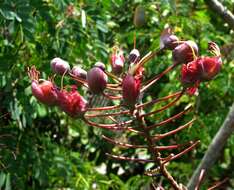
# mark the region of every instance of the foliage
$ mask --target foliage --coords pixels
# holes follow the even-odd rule
[[[165,114],[169,116],[186,103],[192,100],[196,106],[197,123],[186,131],[175,136],[182,141],[190,139],[201,139],[201,145],[196,151],[169,166],[174,176],[186,183],[214,135],[222,123],[234,98],[234,63],[232,59],[234,54],[233,47],[233,31],[205,5],[202,0],[194,1],[180,1],[168,0],[148,1],[136,0],[132,1],[126,0],[81,1],[63,0],[36,0],[32,1],[22,0],[5,0],[0,2],[0,100],[1,104],[0,109],[0,144],[1,160],[0,189],[24,189],[28,187],[32,189],[53,189],[57,188],[84,189],[90,189],[96,185],[96,189],[138,189],[149,184],[149,178],[139,176],[143,170],[143,165],[138,165],[107,160],[104,153],[112,147],[101,140],[101,131],[87,126],[66,116],[55,108],[49,109],[40,104],[32,97],[29,79],[26,74],[26,67],[36,65],[43,73],[44,79],[49,73],[49,63],[51,59],[57,56],[65,58],[72,64],[79,64],[88,69],[93,63],[99,60],[107,62],[110,49],[116,43],[121,45],[127,55],[133,47],[133,36],[135,29],[132,23],[133,11],[138,4],[144,5],[147,12],[147,25],[142,29],[137,29],[137,46],[141,53],[146,54],[145,50],[158,48],[160,32],[167,25],[172,26],[179,37],[186,39],[194,39],[199,45],[201,53],[205,54],[208,41],[214,41],[222,47],[224,66],[219,76],[213,82],[200,86],[200,96],[182,99],[178,105]],[[213,169],[207,185],[225,177],[231,177],[229,188],[233,187],[233,176],[234,140],[230,139],[224,151],[223,156]],[[178,71],[174,71],[171,75],[164,77],[159,84],[146,93],[146,99],[166,95],[178,89]],[[147,76],[151,77],[166,68],[172,60],[169,54],[153,60],[146,67]],[[96,168],[104,163],[108,174],[104,175],[97,172]],[[69,5],[73,5],[74,9],[71,13],[67,10]],[[232,8],[230,1],[224,1],[225,5]],[[121,170],[125,172],[121,175],[116,174]],[[129,155],[133,154],[132,150],[127,150]],[[159,118],[153,117],[149,121],[153,121]],[[189,119],[185,117],[180,122]]]

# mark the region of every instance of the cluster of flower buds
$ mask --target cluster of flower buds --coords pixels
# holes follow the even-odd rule
[[[37,69],[33,66],[28,72],[30,78],[31,78],[32,82],[31,86],[32,92],[33,95],[42,103],[49,106],[58,106],[59,108],[70,116],[76,118],[82,117],[85,111],[87,106],[87,102],[78,92],[76,88],[77,87],[72,86],[70,91],[63,89],[63,87],[59,88],[54,82],[54,81],[50,79],[51,80],[39,79],[40,72],[36,70]],[[86,78],[84,70],[80,69],[76,66],[73,68],[71,72],[70,71],[70,65],[65,61],[60,58],[54,58],[51,62],[51,68],[53,72],[62,76],[69,73],[74,74],[75,76],[79,75],[79,77],[83,77]]]
[[[190,107],[166,119],[149,126],[144,122],[146,117],[163,111],[174,105],[182,96],[186,92],[193,95],[197,90],[201,82],[212,80],[220,71],[222,63],[219,47],[215,43],[210,42],[208,50],[214,55],[210,57],[206,56],[199,56],[198,47],[196,43],[190,40],[186,41],[182,41],[167,28],[162,33],[160,39],[160,47],[159,51],[152,51],[141,57],[140,52],[136,49],[134,40],[134,47],[127,57],[126,65],[124,54],[121,48],[114,46],[110,56],[111,72],[108,72],[104,63],[100,62],[96,62],[90,70],[86,71],[77,65],[71,68],[67,61],[65,61],[60,58],[54,58],[51,62],[51,68],[53,72],[61,77],[61,87],[59,88],[52,79],[49,80],[39,79],[39,73],[34,66],[28,71],[31,82],[32,94],[41,102],[49,106],[57,106],[63,111],[73,118],[80,118],[89,125],[114,131],[120,130],[137,133],[143,137],[147,142],[148,146],[131,144],[118,142],[111,138],[107,137],[102,137],[109,142],[127,148],[147,148],[151,153],[153,160],[141,159],[108,154],[107,155],[114,159],[139,162],[150,162],[161,163],[156,169],[145,174],[151,176],[161,170],[165,170],[165,164],[175,159],[192,150],[200,141],[196,141],[187,143],[188,147],[175,155],[171,154],[167,157],[161,157],[160,150],[180,149],[185,144],[177,144],[166,146],[158,146],[154,143],[163,138],[174,134],[188,127],[193,123],[194,119],[179,127],[163,134],[155,134],[153,129],[165,125],[187,113],[192,108]],[[166,74],[176,67],[180,67],[180,80],[183,87],[180,91],[161,98],[157,98],[143,103],[140,100],[144,92]],[[172,50],[172,64],[162,72],[147,81],[143,82],[144,70],[144,65],[150,60],[164,50]],[[115,105],[97,107],[92,104],[92,99],[100,96],[108,99]],[[148,112],[141,112],[145,107],[160,102],[166,102],[173,98],[173,100],[158,109]],[[87,101],[80,94],[77,87],[82,85],[87,88],[87,92],[91,92],[91,98]],[[135,17],[135,24],[140,26],[143,17],[142,8],[138,8]],[[69,77],[76,81],[76,85],[63,87],[63,77]],[[171,183],[175,189],[180,189],[177,183],[165,175]],[[129,120],[119,121],[119,117],[125,114]],[[97,123],[98,118],[106,118],[102,121],[109,121],[106,123]],[[117,106],[114,100],[120,100]]]
[[[214,55],[212,57],[204,56],[206,57],[200,56],[202,57],[196,57],[191,61],[187,63],[182,64],[181,71],[181,81],[184,86],[193,88],[197,88],[199,84],[199,83],[211,80],[219,73],[221,68],[222,62],[219,48],[214,42],[210,42],[212,43],[209,43],[209,48],[210,52]]]
[[[109,75],[122,82],[118,85],[122,88],[122,96],[123,104],[129,107],[133,108],[138,101],[140,95],[144,70],[144,57],[140,60],[140,52],[135,48],[131,50],[128,56],[128,72],[124,71],[124,66],[125,60],[123,52],[119,47],[114,46],[110,59],[112,70],[112,74],[107,72],[104,63],[100,62],[96,62],[93,67],[88,72],[78,66],[74,66],[71,70],[67,61],[60,58],[54,58],[51,62],[51,68],[54,73],[63,76],[68,75],[76,79],[77,84],[86,84],[92,94],[99,94],[104,95],[104,92],[108,85],[108,75]],[[189,94],[194,94],[197,90],[200,83],[206,81],[213,79],[219,72],[221,68],[222,62],[219,47],[213,42],[209,43],[209,51],[214,55],[211,57],[205,56],[207,57],[198,56],[198,48],[195,42],[191,41],[181,41],[172,33],[170,29],[165,29],[162,33],[160,40],[160,48],[164,50],[172,50],[173,66],[161,74],[156,76],[156,78],[145,84],[147,87],[142,87],[145,89],[173,68],[176,66],[181,65],[181,82]],[[29,72],[30,77],[32,80],[32,93],[38,100],[47,105],[57,105],[65,112],[72,117],[81,116],[85,109],[87,103],[85,99],[72,86],[71,91],[66,91],[61,87],[60,89],[50,80],[39,79],[39,72],[33,67]],[[79,108],[70,108],[77,106]]]
[[[161,49],[167,49],[172,50],[172,56],[174,65],[178,65],[182,64],[181,69],[181,82],[184,87],[188,87],[188,93],[193,94],[196,92],[198,87],[201,82],[207,81],[213,79],[219,72],[221,68],[222,63],[219,46],[213,42],[208,43],[208,50],[214,55],[211,57],[207,57],[199,56],[199,52],[197,44],[193,41],[189,40],[190,41],[181,41],[173,34],[169,28],[166,28],[162,33],[160,40],[160,45]]]

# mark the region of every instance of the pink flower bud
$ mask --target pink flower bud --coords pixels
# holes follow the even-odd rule
[[[55,87],[53,83],[50,81],[48,81],[46,80],[41,83],[35,80],[33,80],[31,85],[32,93],[39,101],[46,105],[51,106],[56,105],[57,101],[57,95],[55,91]]]
[[[68,62],[63,60],[64,59],[59,58],[55,58],[51,60],[51,68],[53,72],[57,74],[62,75],[65,73],[69,72],[70,68],[70,66]]]
[[[119,57],[117,57],[114,61],[113,59],[112,66],[112,72],[117,75],[121,74],[124,66],[124,60]]]
[[[198,47],[196,43],[192,41],[187,41],[181,44],[176,47],[175,48],[172,53],[173,60],[175,64],[188,63],[194,60],[198,54]]]
[[[105,64],[101,62],[96,62],[94,66],[94,67],[98,67],[99,68],[103,71],[105,71]]]
[[[207,57],[199,58],[198,60],[198,64],[200,68],[201,72],[201,76],[200,76],[202,81],[207,81],[212,79],[219,73],[221,69],[222,61],[220,56],[217,56],[213,57]]]
[[[58,100],[58,105],[60,108],[62,110],[70,116],[74,118],[77,118],[82,117],[86,110],[87,105],[87,101],[80,95],[76,89],[76,87],[72,87],[72,89],[71,91],[61,90],[57,90]]]
[[[87,80],[89,88],[93,94],[99,94],[103,92],[106,87],[107,83],[107,76],[103,71],[103,70],[98,67],[96,67],[92,68],[92,69],[88,71],[87,76]]]
[[[138,97],[139,97],[140,91],[141,80],[139,79],[133,78],[135,77],[129,74],[125,76],[122,83],[123,95],[123,99],[125,103],[129,106],[134,106],[137,101]]]
[[[125,58],[124,60],[123,52],[121,51],[116,51],[112,54],[111,59],[112,72],[117,75],[121,74],[123,70],[124,64]]]
[[[71,73],[75,76],[80,78],[86,80],[87,76],[87,72],[83,69],[78,66],[74,66],[71,71]]]
[[[133,51],[132,49],[129,55],[128,60],[130,63],[131,64],[136,64],[140,59],[140,53],[137,49],[133,49]]]

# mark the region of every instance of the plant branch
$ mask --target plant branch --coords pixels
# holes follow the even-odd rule
[[[187,128],[192,125],[192,124],[195,120],[196,119],[192,119],[192,120],[185,124],[171,131],[167,132],[163,134],[158,134],[154,136],[153,135],[153,140],[156,141],[157,141],[168,136],[173,135],[182,130],[186,128]]]
[[[138,121],[138,126],[141,127],[142,127],[148,146],[148,150],[151,154],[152,157],[155,163],[159,165],[161,174],[168,180],[172,187],[176,190],[180,190],[182,189],[180,186],[173,177],[167,170],[161,159],[160,155],[159,150],[154,148],[154,141],[150,134],[148,130],[146,130],[147,126],[146,126],[144,118],[140,113],[141,109],[137,109],[136,117]]]
[[[234,15],[225,7],[217,0],[205,0],[205,2],[214,13],[219,15],[224,21],[226,21],[231,28],[234,29]]]
[[[234,103],[233,103],[227,116],[222,126],[217,133],[213,139],[206,152],[203,158],[198,167],[194,173],[188,184],[188,190],[192,190],[196,187],[195,186],[197,183],[200,173],[202,169],[205,169],[206,173],[208,173],[208,171],[214,164],[218,159],[223,148],[224,148],[225,144],[234,131]]]

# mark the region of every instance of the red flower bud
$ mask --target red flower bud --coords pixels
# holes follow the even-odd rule
[[[51,60],[51,68],[53,72],[57,74],[62,75],[65,73],[66,73],[70,70],[70,66],[68,62],[63,60],[64,59],[59,58],[55,58]]]
[[[198,47],[196,43],[192,41],[187,41],[179,45],[173,50],[172,54],[173,60],[175,64],[188,63],[194,60],[198,54]]]
[[[86,79],[87,77],[87,72],[83,69],[78,66],[74,66],[71,71],[71,72],[73,75],[82,79]]]
[[[88,85],[92,93],[97,94],[102,93],[105,88],[106,88],[107,82],[107,76],[103,71],[103,70],[98,67],[96,67],[92,68],[92,69],[88,71],[87,75],[87,79]]]
[[[214,57],[204,57],[197,60],[199,61],[197,61],[201,71],[201,76],[200,76],[202,81],[207,81],[213,79],[220,71],[222,63],[221,57],[220,56],[216,56]]]
[[[61,109],[62,110],[70,116],[74,118],[82,117],[85,111],[86,111],[87,101],[80,95],[76,89],[76,87],[72,87],[72,89],[70,92],[65,90],[57,90],[58,100],[58,105]]]
[[[140,53],[137,49],[133,49],[133,51],[132,49],[129,55],[128,60],[130,63],[131,64],[136,64],[140,59]]]
[[[179,40],[177,36],[173,35],[170,28],[167,28],[164,30],[163,31],[160,38],[160,48],[162,49],[166,49],[173,50],[177,45],[178,47],[178,43],[175,43]]]
[[[57,101],[57,95],[55,91],[55,87],[53,83],[50,81],[48,81],[46,80],[41,83],[35,80],[33,80],[31,85],[32,93],[39,101],[46,105],[51,106],[56,105]]]
[[[140,90],[141,80],[137,78],[137,79],[133,76],[129,74],[125,76],[122,83],[123,95],[123,99],[125,103],[129,106],[133,106],[136,103],[140,93]]]
[[[198,82],[200,79],[200,68],[197,63],[197,60],[195,60],[187,64],[183,64],[181,68],[181,81],[183,85],[183,86],[188,87],[194,86],[194,84]]]
[[[35,66],[34,65],[32,68],[28,70],[28,74],[30,78],[32,81],[31,87],[32,91],[32,94],[41,102],[47,105],[51,106],[56,104],[57,102],[57,95],[55,91],[56,86],[50,81],[46,80],[39,79],[40,72],[36,70]],[[38,82],[41,81],[43,82]]]

